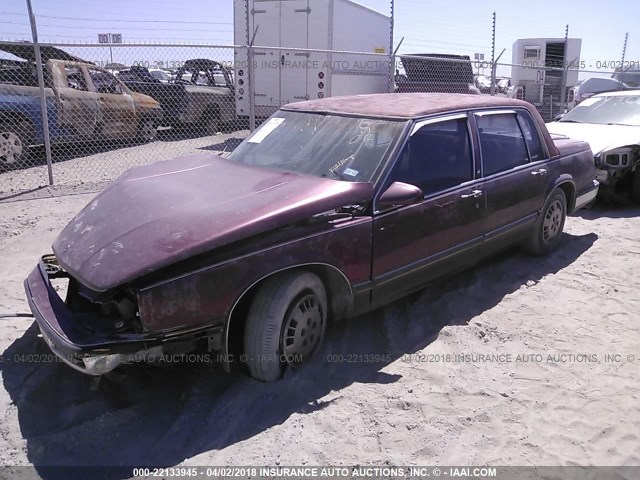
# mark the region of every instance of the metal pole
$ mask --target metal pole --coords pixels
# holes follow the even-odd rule
[[[566,109],[566,103],[565,105],[566,95],[567,69],[567,58],[568,40],[568,36],[569,26],[567,23],[565,31],[564,48],[562,69],[561,86],[560,109],[562,110]],[[555,116],[552,111],[551,117],[553,118]],[[563,114],[563,111],[559,112]]]
[[[46,95],[44,83],[44,78],[41,54],[38,40],[36,22],[31,3],[31,0],[26,0],[29,15],[35,54],[36,65],[40,94],[40,101],[44,140],[47,163],[49,185],[53,185],[52,160],[49,130]]]
[[[496,20],[496,14],[497,13],[493,12],[492,27],[492,63],[491,80],[491,84],[490,93],[493,97],[496,93],[496,81],[495,48],[495,42]]]

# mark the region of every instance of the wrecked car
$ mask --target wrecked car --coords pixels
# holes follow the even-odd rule
[[[132,168],[99,194],[72,220],[53,243],[53,254],[45,255],[25,281],[26,295],[42,335],[52,350],[74,369],[98,376],[124,363],[202,348],[219,352],[226,368],[241,364],[258,380],[275,381],[286,369],[306,362],[320,348],[328,322],[359,315],[422,288],[431,281],[517,243],[533,254],[544,255],[558,246],[566,215],[588,204],[597,193],[592,153],[586,143],[567,139],[552,140],[536,110],[527,102],[487,96],[428,93],[346,96],[285,105],[239,145],[229,158],[207,153]],[[59,277],[69,281],[65,301],[58,295],[50,282]]]
[[[235,102],[232,71],[219,62],[206,59],[192,59],[184,62],[170,81],[164,82],[154,77],[149,69],[141,66],[135,66],[120,74],[120,78],[131,90],[148,95],[159,101],[164,113],[164,120],[167,125],[178,128],[187,126],[199,128],[208,134],[214,135],[220,130],[222,125],[235,119]]]
[[[630,195],[636,203],[640,203],[640,89],[600,93],[584,100],[557,121],[546,124],[551,133],[570,137],[588,142],[593,152],[596,169],[596,176],[602,187],[600,193],[601,197],[611,200]]]
[[[155,138],[162,113],[159,103],[149,96],[132,92],[107,70],[72,56],[61,50],[50,46],[42,46],[41,49],[50,138],[53,143],[84,141],[100,139],[114,140],[131,139],[149,141]],[[44,144],[44,128],[41,116],[40,95],[36,70],[33,44],[0,43],[0,50],[21,58],[25,61],[1,65],[0,76],[0,167],[19,166],[23,164],[28,155],[29,146]]]

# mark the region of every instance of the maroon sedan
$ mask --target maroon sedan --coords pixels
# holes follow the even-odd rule
[[[329,321],[358,315],[425,286],[428,282],[517,243],[536,255],[549,253],[559,242],[566,215],[592,201],[597,193],[593,157],[586,143],[565,139],[552,140],[536,110],[523,101],[485,96],[446,94],[382,94],[332,98],[286,105],[243,142],[228,159],[212,154],[201,154],[131,169],[97,196],[66,226],[53,245],[54,255],[45,255],[24,283],[28,300],[46,343],[70,366],[87,374],[100,375],[122,364],[142,359],[153,361],[166,355],[203,348],[217,352],[228,368],[232,362],[245,364],[255,379],[276,381],[286,368],[302,364],[318,350]],[[60,298],[49,281],[57,277],[69,279],[65,301]]]

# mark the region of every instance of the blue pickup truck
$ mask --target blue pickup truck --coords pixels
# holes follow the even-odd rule
[[[74,142],[100,139],[109,140],[133,139],[150,140],[156,137],[158,123],[162,117],[162,111],[158,102],[149,96],[133,92],[108,71],[70,55],[63,51],[52,47],[41,47],[50,138],[53,143]],[[0,167],[22,166],[27,158],[29,147],[44,143],[44,134],[33,44],[0,43],[0,50],[18,57],[22,61],[0,61]]]

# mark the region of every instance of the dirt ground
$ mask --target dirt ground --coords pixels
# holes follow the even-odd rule
[[[532,258],[514,250],[376,312],[330,328],[322,353],[309,365],[274,384],[261,384],[241,374],[226,375],[216,366],[198,363],[159,368],[140,365],[123,367],[120,371],[97,381],[52,360],[31,318],[0,318],[0,465],[367,465],[401,464],[428,465],[640,465],[640,209],[635,207],[597,208],[568,219],[560,249],[546,258]],[[21,283],[63,227],[93,194],[74,194],[46,199],[16,199],[0,204],[0,253],[3,281],[0,285],[0,313],[29,312]]]

